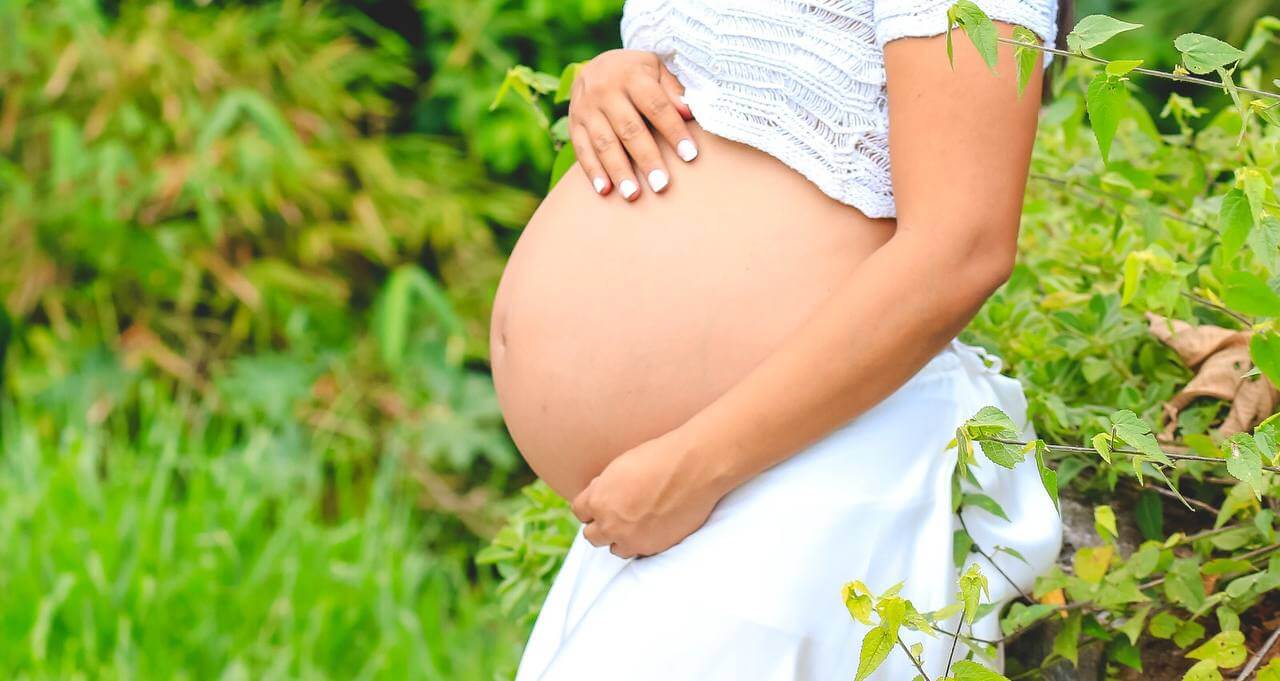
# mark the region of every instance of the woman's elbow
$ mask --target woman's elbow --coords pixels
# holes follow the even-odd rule
[[[962,295],[976,298],[975,302],[979,304],[984,301],[1005,283],[1011,276],[1015,265],[1017,252],[1016,241],[1016,228],[1012,229],[997,229],[975,230],[962,252],[960,279],[966,283]],[[1011,232],[1013,236],[1004,236]]]

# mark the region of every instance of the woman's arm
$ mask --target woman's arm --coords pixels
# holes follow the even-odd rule
[[[892,394],[960,332],[991,293],[1007,279],[1015,258],[1017,233],[1038,111],[1041,68],[1021,98],[1017,96],[1011,48],[1002,44],[997,76],[991,73],[967,39],[956,39],[955,71],[948,65],[941,36],[890,41],[885,48],[889,104],[890,156],[898,216],[896,235],[869,257],[813,315],[740,382],[677,429],[621,455],[574,500],[573,507],[593,545],[611,544],[618,555],[649,555],[666,549],[699,528],[722,495],[829,433]],[[1004,35],[1011,34],[1011,25],[996,24]]]

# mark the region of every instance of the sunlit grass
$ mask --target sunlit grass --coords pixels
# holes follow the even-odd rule
[[[383,456],[374,471],[341,470],[323,453],[298,448],[303,440],[286,432],[218,424],[196,409],[143,386],[130,414],[115,413],[98,425],[55,417],[27,405],[4,404],[0,420],[0,676],[11,678],[231,679],[310,678],[481,679],[510,678],[525,629],[501,616],[487,574],[476,575],[448,520],[417,511],[396,458]]]

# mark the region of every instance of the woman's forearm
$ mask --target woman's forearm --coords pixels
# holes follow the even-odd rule
[[[901,386],[963,329],[992,291],[1007,278],[1015,252],[1009,238],[985,240],[980,235],[996,232],[1006,236],[1008,229],[987,231],[980,229],[916,230],[901,224],[897,235],[869,257],[815,313],[739,383],[694,416],[678,430],[686,449],[682,468],[723,494],[792,455],[870,408]],[[938,234],[965,235],[939,241]]]

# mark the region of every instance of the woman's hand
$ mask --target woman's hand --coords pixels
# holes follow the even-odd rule
[[[692,161],[698,153],[685,121],[691,118],[691,112],[682,100],[683,88],[655,53],[618,48],[601,54],[580,67],[573,86],[568,116],[570,136],[578,161],[590,179],[596,192],[603,195],[616,186],[625,199],[633,200],[640,195],[640,188],[633,171],[632,160],[645,176],[652,191],[661,192],[668,184],[670,177],[646,120],[666,139],[684,161]]]
[[[673,432],[641,444],[613,460],[572,502],[573,514],[585,524],[584,536],[594,546],[609,546],[614,554],[624,558],[657,554],[678,543],[702,526],[727,489],[719,486],[706,459],[695,457],[679,431]]]

